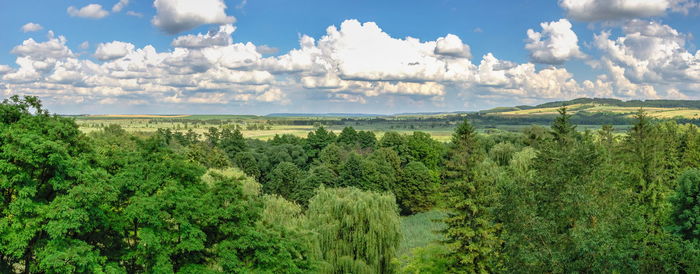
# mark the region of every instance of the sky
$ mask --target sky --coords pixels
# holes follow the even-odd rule
[[[376,114],[467,111],[587,97],[629,99],[700,99],[700,3],[696,0],[393,0],[373,1],[307,0],[303,1],[281,0],[0,0],[0,97],[37,95],[51,112],[63,114],[255,114],[284,113],[372,113]]]

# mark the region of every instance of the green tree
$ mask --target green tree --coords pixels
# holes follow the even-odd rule
[[[199,142],[188,146],[185,150],[187,157],[190,161],[197,163],[209,168],[222,168],[231,165],[228,156],[220,149],[216,147],[212,147],[204,143],[200,143]]]
[[[438,189],[437,178],[422,162],[410,162],[404,169],[401,178],[393,189],[400,209],[403,214],[409,215],[430,210],[434,204],[434,195]]]
[[[318,235],[321,258],[328,265],[320,272],[325,273],[393,273],[395,269],[393,262],[401,237],[400,230],[400,223],[395,202],[393,195],[366,192],[353,188],[329,189],[322,187],[315,196],[311,199],[307,213],[309,225]]]
[[[447,198],[446,202],[450,210],[447,217],[443,221],[447,226],[442,232],[446,238],[445,242],[453,249],[449,256],[451,272],[476,272],[481,273],[497,271],[500,254],[500,247],[502,242],[499,236],[501,224],[496,223],[491,213],[492,200],[489,196],[490,188],[485,181],[476,179],[476,166],[479,161],[484,158],[483,153],[479,148],[475,130],[466,119],[456,127],[452,140],[452,146],[449,152],[444,176],[448,185]]]
[[[566,106],[562,106],[562,107],[558,109],[559,116],[557,116],[555,120],[551,126],[554,140],[561,143],[565,143],[570,141],[576,131],[576,126],[571,123],[571,115],[567,113],[567,109]]]
[[[675,194],[672,198],[673,209],[672,218],[675,228],[684,239],[700,243],[700,170],[695,169],[691,169],[684,172],[681,176]]]
[[[349,146],[353,146],[357,144],[358,142],[358,132],[352,127],[345,127],[338,136],[336,140],[337,143],[342,144]]]
[[[287,200],[296,201],[299,196],[298,192],[305,191],[301,184],[303,179],[305,176],[304,172],[291,162],[282,162],[273,169],[269,177],[270,179],[264,186],[264,190],[268,193],[279,195]]]
[[[385,191],[389,191],[393,188],[396,178],[392,171],[391,167],[386,165],[381,165],[374,161],[364,158],[358,154],[354,153],[351,153],[339,172],[340,182],[340,186],[347,187],[356,187],[363,190]]]
[[[443,144],[433,139],[429,134],[422,132],[415,132],[411,135],[406,136],[406,143],[410,161],[420,161],[427,167],[432,170],[439,170],[439,166],[444,156],[445,150]]]
[[[492,147],[489,153],[490,158],[500,165],[500,166],[504,166],[508,165],[510,161],[513,156],[513,154],[517,152],[517,148],[511,143],[498,143]]]
[[[106,236],[105,228],[109,223],[105,218],[108,208],[102,205],[116,199],[114,187],[106,183],[106,171],[90,166],[96,160],[90,146],[89,141],[80,131],[72,119],[49,115],[36,97],[24,97],[13,96],[0,103],[0,202],[0,271],[9,273],[21,271],[25,273],[98,272],[104,271],[105,258],[99,251],[98,239]]]
[[[359,131],[357,134],[357,141],[359,145],[360,148],[365,149],[376,149],[377,145],[377,139],[373,131]]]
[[[236,154],[232,162],[239,168],[247,175],[259,180],[261,177],[261,172],[254,154],[248,151],[244,151],[246,152],[241,152]]]
[[[219,139],[218,147],[228,155],[229,159],[233,160],[236,154],[246,150],[246,142],[241,133],[239,129],[231,130],[226,128],[221,131]]]
[[[325,129],[325,128],[321,126],[314,131],[309,133],[306,140],[305,147],[305,151],[307,152],[308,160],[312,161],[317,158],[321,150],[327,146],[335,141],[336,137],[334,133]]]

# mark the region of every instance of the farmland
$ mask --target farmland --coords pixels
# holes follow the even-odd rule
[[[611,99],[589,99],[585,98],[568,101],[547,103],[535,106],[502,107],[474,112],[380,115],[368,115],[338,114],[328,115],[306,114],[277,114],[264,116],[246,115],[156,115],[94,115],[74,116],[82,131],[87,133],[99,130],[105,126],[115,124],[132,133],[151,134],[160,128],[178,132],[185,132],[190,130],[201,135],[211,127],[239,129],[245,138],[267,140],[277,135],[287,134],[303,138],[310,132],[321,126],[337,134],[345,127],[350,126],[358,130],[373,131],[378,138],[390,130],[400,133],[411,133],[415,131],[423,131],[440,141],[448,141],[456,124],[467,117],[472,121],[479,132],[488,132],[496,130],[518,132],[532,125],[547,126],[558,114],[558,109],[565,105],[580,130],[596,130],[605,124],[613,125],[616,133],[621,133],[628,129],[633,116],[642,108],[652,118],[663,120],[671,119],[698,124],[700,116],[700,105],[695,105],[694,101],[622,101]]]

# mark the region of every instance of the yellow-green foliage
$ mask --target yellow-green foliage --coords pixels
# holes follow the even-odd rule
[[[202,180],[207,184],[211,184],[215,179],[212,174],[215,173],[226,178],[233,178],[242,181],[242,190],[245,195],[249,197],[258,196],[261,191],[261,185],[252,178],[246,175],[242,171],[237,168],[227,168],[225,169],[210,169],[202,176]]]
[[[346,188],[330,189],[321,187],[315,197],[311,199],[307,213],[308,220],[311,227],[318,235],[322,260],[329,264],[322,269],[322,273],[395,273],[393,262],[401,237],[399,216],[393,195],[362,191],[355,188]]]
[[[260,222],[264,225],[269,226],[277,225],[285,227],[298,227],[302,226],[305,219],[302,209],[298,204],[285,200],[284,198],[277,195],[265,195],[263,198],[264,206],[264,210],[262,214]]]

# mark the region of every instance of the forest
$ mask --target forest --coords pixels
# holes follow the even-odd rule
[[[602,125],[598,130],[579,130],[567,107],[561,107],[549,127],[529,126],[518,132],[497,131],[478,133],[470,116],[454,124],[451,139],[444,143],[419,130],[408,134],[388,131],[379,138],[373,132],[346,127],[337,134],[319,125],[304,138],[281,134],[267,140],[244,138],[238,128],[211,127],[203,133],[163,129],[147,134],[128,132],[115,123],[85,134],[80,130],[75,118],[50,114],[36,97],[10,97],[0,104],[0,273],[599,273],[700,273],[700,133],[695,125],[650,118],[642,109],[629,120],[630,128],[618,134],[612,125]],[[442,212],[433,222],[442,227],[434,232],[438,240],[398,254],[406,235],[401,228],[402,218],[427,212]]]

